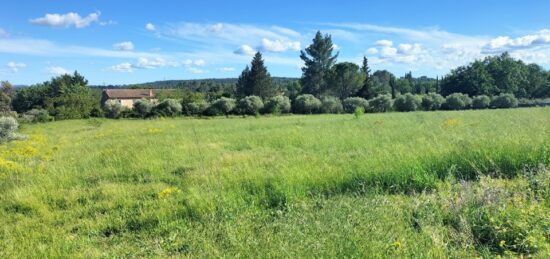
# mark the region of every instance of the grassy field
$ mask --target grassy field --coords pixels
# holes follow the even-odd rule
[[[511,256],[528,255],[544,258],[550,255],[550,173],[546,168],[550,165],[550,108],[531,108],[504,110],[368,114],[357,119],[350,115],[323,115],[246,118],[128,120],[89,120],[67,121],[22,126],[22,133],[29,135],[28,140],[12,142],[0,147],[0,257],[198,256],[205,257],[434,257]]]

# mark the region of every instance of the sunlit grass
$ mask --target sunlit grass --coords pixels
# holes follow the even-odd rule
[[[240,118],[136,120],[68,121],[23,126],[22,132],[29,136],[29,140],[11,142],[0,147],[0,240],[0,257],[50,256],[164,256],[168,255],[266,257],[320,256],[409,256],[422,257],[475,256],[482,250],[471,247],[450,246],[435,232],[417,231],[411,224],[411,214],[422,193],[437,192],[449,179],[476,180],[482,175],[513,180],[527,168],[550,164],[550,108],[508,110],[366,114],[356,118],[352,115],[324,115]]]

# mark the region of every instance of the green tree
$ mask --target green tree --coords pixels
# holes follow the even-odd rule
[[[0,94],[0,112],[7,112],[11,111],[13,92],[13,88],[11,84],[7,81],[2,81],[0,84],[1,85]]]
[[[257,52],[252,60],[250,69],[246,67],[241,74],[238,80],[236,89],[238,97],[244,97],[254,95],[266,99],[276,95],[277,94],[276,89],[273,84],[271,76],[268,71],[264,63],[264,61],[260,52]]]
[[[333,66],[329,82],[330,82],[330,87],[329,91],[331,92],[341,100],[343,100],[349,97],[358,91],[362,85],[363,77],[358,65],[348,62],[342,62],[344,63],[339,63]]]
[[[327,77],[329,76],[331,67],[335,64],[338,54],[333,55],[332,52],[334,47],[332,41],[331,36],[327,34],[323,36],[319,30],[316,34],[312,44],[305,49],[305,51],[301,51],[300,58],[304,61],[305,65],[302,69],[303,73],[300,81],[302,88],[302,93],[307,94],[312,94],[318,98],[327,87]]]
[[[367,99],[373,97],[372,88],[371,90],[372,86],[373,83],[371,79],[371,75],[370,73],[371,71],[368,64],[368,60],[366,56],[363,57],[363,62],[361,70],[363,74],[364,78],[362,87],[359,91],[357,95],[360,97]]]

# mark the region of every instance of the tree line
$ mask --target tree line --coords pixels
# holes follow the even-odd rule
[[[491,108],[502,108],[520,105],[536,105],[537,101],[526,100],[550,98],[550,72],[535,64],[528,64],[513,58],[507,53],[475,61],[467,65],[458,67],[442,78],[414,77],[410,71],[400,78],[386,70],[371,71],[367,57],[363,58],[362,66],[349,62],[337,62],[339,53],[335,53],[331,36],[317,32],[310,45],[300,52],[300,57],[303,61],[302,76],[299,80],[283,79],[274,80],[266,67],[261,52],[256,53],[251,62],[243,71],[234,84],[230,80],[214,81],[194,81],[178,82],[174,91],[160,92],[158,104],[143,100],[136,103],[135,109],[127,110],[113,102],[100,107],[101,89],[88,86],[88,81],[77,72],[56,77],[47,82],[14,90],[9,82],[3,81],[0,93],[0,113],[4,114],[17,112],[31,120],[38,118],[42,120],[59,119],[73,119],[93,117],[139,117],[172,116],[177,114],[206,116],[214,115],[277,113],[329,113],[352,112],[359,107],[367,112],[404,111],[448,109]]]

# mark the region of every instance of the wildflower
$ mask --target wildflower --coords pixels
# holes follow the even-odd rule
[[[401,246],[401,242],[398,240],[396,240],[393,244],[393,245],[395,249],[399,249]]]
[[[158,193],[158,197],[162,199],[168,198],[170,196],[175,193],[182,192],[178,188],[170,187],[163,190]]]

